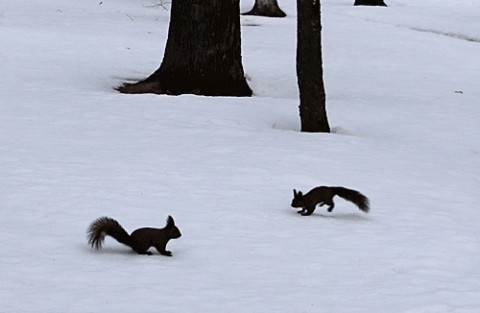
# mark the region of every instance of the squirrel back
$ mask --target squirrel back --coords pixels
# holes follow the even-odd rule
[[[328,212],[332,211],[334,207],[333,197],[337,195],[357,205],[359,209],[366,213],[369,211],[369,201],[367,197],[358,191],[342,187],[319,186],[314,188],[305,194],[300,191],[293,190],[294,196],[291,206],[297,208],[301,208],[303,209],[297,212],[303,215],[311,215],[315,209],[317,205],[323,206],[324,204],[329,205]]]
[[[171,252],[166,250],[166,246],[169,240],[181,237],[181,233],[171,216],[168,216],[166,226],[163,228],[140,228],[134,231],[129,235],[125,229],[114,219],[109,217],[100,217],[91,223],[87,231],[88,237],[88,242],[92,248],[101,249],[105,239],[105,236],[110,236],[119,242],[130,247],[137,253],[151,255],[152,253],[147,249],[154,247],[161,255],[172,256]]]

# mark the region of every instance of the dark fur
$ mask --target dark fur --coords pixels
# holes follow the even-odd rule
[[[305,195],[300,191],[293,190],[294,196],[291,206],[297,208],[303,208],[297,213],[307,216],[312,214],[318,205],[322,206],[326,204],[329,205],[328,212],[332,211],[334,207],[333,197],[336,195],[357,205],[362,212],[368,213],[369,209],[369,199],[358,191],[342,187],[335,187],[321,186],[312,189],[307,193]]]
[[[87,231],[88,237],[88,242],[92,248],[101,249],[105,238],[107,235],[112,237],[121,243],[130,247],[139,254],[143,254],[152,255],[152,252],[148,251],[149,248],[154,247],[161,255],[172,256],[171,252],[166,250],[166,246],[169,240],[181,237],[181,232],[175,225],[175,223],[172,217],[168,216],[166,225],[163,229],[153,228],[140,228],[134,231],[129,235],[126,231],[116,220],[109,217],[101,217],[92,222]]]

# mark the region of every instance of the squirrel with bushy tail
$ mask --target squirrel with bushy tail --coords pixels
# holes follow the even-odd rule
[[[168,215],[166,226],[163,228],[152,228],[148,227],[136,229],[129,235],[125,229],[114,219],[109,217],[101,217],[92,222],[87,231],[88,237],[88,242],[92,248],[101,249],[105,239],[105,236],[110,236],[119,242],[131,248],[139,254],[150,255],[154,254],[148,250],[153,246],[161,255],[172,256],[172,252],[165,249],[169,240],[181,237],[181,233],[172,217]]]
[[[292,201],[291,206],[295,208],[300,208],[302,209],[296,212],[304,216],[308,216],[312,214],[318,205],[322,206],[324,205],[328,205],[328,212],[332,212],[335,206],[332,198],[336,195],[357,205],[360,210],[366,213],[368,213],[370,209],[369,199],[364,195],[358,191],[342,187],[319,186],[314,188],[305,194],[300,191],[293,190],[294,197]]]

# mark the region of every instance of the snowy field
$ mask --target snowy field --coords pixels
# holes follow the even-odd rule
[[[2,216],[0,220],[0,313],[180,312],[285,313],[309,312],[348,313],[480,313],[480,127],[480,0],[385,0],[389,7],[353,7],[353,0],[322,0],[323,39],[327,111],[333,134],[305,134],[299,132],[298,95],[295,72],[296,1],[278,0],[288,17],[280,20],[242,15],[243,65],[255,95],[251,98],[212,98],[191,96],[121,95],[112,89],[125,81],[145,78],[160,65],[168,29],[169,11],[153,7],[154,1],[114,0],[2,0],[0,4],[0,200]],[[103,250],[95,251],[88,246],[85,233],[90,222],[104,214],[118,220],[129,232],[141,226],[164,227],[166,217],[172,214],[184,236],[168,243],[174,257],[137,255],[108,237]],[[293,187],[305,191],[317,185],[337,185],[357,189],[370,198],[372,211],[366,215],[349,202],[336,197],[336,209],[329,214],[323,206],[310,217],[299,216],[290,206]],[[250,9],[254,0],[241,1],[242,12]]]

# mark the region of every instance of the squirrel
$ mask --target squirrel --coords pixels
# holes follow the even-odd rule
[[[297,212],[304,216],[312,215],[317,205],[323,206],[325,204],[329,205],[328,212],[332,212],[334,206],[333,197],[337,195],[357,205],[362,212],[369,213],[369,199],[364,195],[358,191],[342,187],[319,186],[314,188],[305,194],[300,191],[293,190],[294,196],[291,206],[295,208],[303,208]]]
[[[181,237],[181,232],[176,226],[174,220],[171,216],[168,216],[166,225],[163,229],[155,228],[138,228],[129,235],[126,231],[115,219],[108,217],[101,217],[92,222],[87,230],[88,238],[88,242],[92,248],[101,249],[106,235],[111,236],[119,242],[130,247],[139,254],[152,255],[153,253],[147,250],[151,247],[154,247],[161,254],[167,256],[172,256],[172,252],[166,250],[166,246],[169,240]]]

